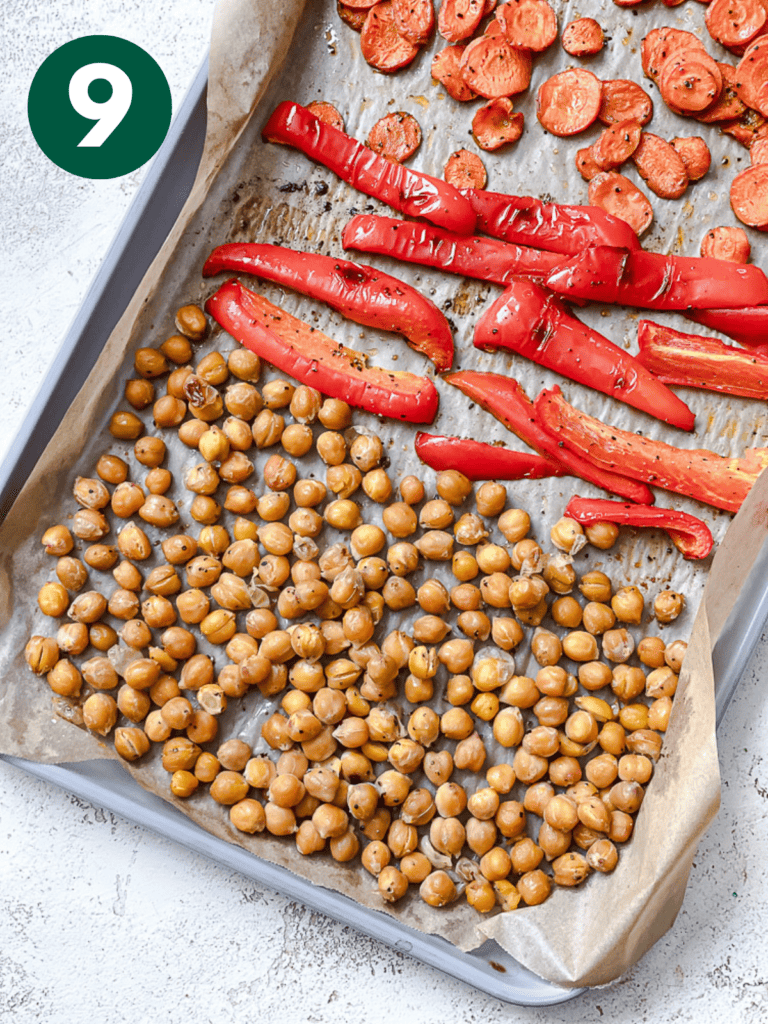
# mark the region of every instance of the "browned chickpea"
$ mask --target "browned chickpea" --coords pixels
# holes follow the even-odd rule
[[[114,744],[116,752],[125,760],[132,761],[137,760],[149,750],[151,744],[149,738],[141,728],[116,728],[114,736]]]
[[[634,624],[640,624],[644,608],[644,600],[642,594],[636,586],[628,586],[618,590],[611,600],[611,608],[619,621]]]
[[[540,666],[556,666],[563,653],[563,646],[559,638],[548,630],[537,627],[531,642],[531,652]]]
[[[598,571],[590,571],[583,576],[579,585],[580,592],[590,601],[594,602],[605,603],[610,600],[612,592],[612,586],[610,580],[606,574]]]
[[[192,357],[192,348],[188,338],[180,334],[176,334],[171,336],[159,346],[160,352],[170,361],[178,365],[188,363]]]
[[[59,617],[63,615],[69,606],[69,596],[66,589],[60,583],[48,582],[41,587],[38,593],[38,604],[43,614],[52,617]]]
[[[239,347],[229,353],[227,361],[228,368],[232,375],[241,380],[252,382],[258,381],[261,371],[261,361],[257,355],[244,347]]]
[[[170,488],[173,478],[169,470],[157,467],[151,469],[145,478],[145,484],[148,491],[152,494],[162,495]]]
[[[385,470],[381,468],[377,468],[365,474],[362,480],[362,487],[367,496],[374,502],[381,504],[389,500],[393,492],[393,485],[388,475]]]
[[[110,454],[104,454],[99,459],[96,466],[96,471],[98,476],[107,483],[115,485],[125,481],[128,474],[128,466],[126,462],[117,456]]]
[[[279,442],[284,430],[285,422],[283,417],[269,409],[263,409],[254,420],[252,427],[253,440],[257,448],[261,449],[269,447]]]
[[[586,526],[584,531],[588,542],[594,546],[602,550],[610,549],[615,543],[618,538],[619,532],[619,527],[614,523],[603,521]]]
[[[385,508],[382,514],[383,525],[387,531],[395,537],[402,538],[412,535],[416,531],[418,522],[416,513],[411,506],[403,502],[395,502]]]
[[[207,322],[203,312],[197,305],[189,304],[178,309],[175,319],[175,325],[181,334],[193,341],[199,341],[203,339],[207,331]]]
[[[670,623],[676,619],[682,611],[684,606],[684,595],[671,590],[664,590],[654,599],[654,613],[659,623],[664,624]]]
[[[123,440],[134,440],[139,437],[143,429],[142,421],[133,413],[126,411],[118,411],[113,414],[110,420],[109,426],[109,430],[113,437]]]
[[[112,627],[104,623],[95,623],[90,627],[89,634],[90,643],[96,650],[106,651],[117,643],[117,634]]]
[[[141,410],[147,407],[154,399],[155,390],[152,381],[147,379],[131,379],[126,382],[124,394],[126,400],[134,409]]]
[[[399,488],[402,501],[410,505],[419,504],[424,498],[425,494],[423,482],[413,475],[410,475],[403,478],[400,483]]]
[[[88,577],[86,566],[78,559],[70,556],[64,556],[57,561],[56,574],[62,587],[67,589],[76,591],[82,588]]]
[[[342,430],[349,426],[351,422],[351,409],[347,403],[338,399],[328,398],[323,401],[318,414],[318,418],[324,427],[330,430]]]

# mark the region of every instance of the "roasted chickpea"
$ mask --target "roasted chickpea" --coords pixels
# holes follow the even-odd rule
[[[619,621],[634,624],[640,624],[644,608],[644,600],[642,594],[636,586],[629,586],[619,589],[611,600],[611,608]]]
[[[439,496],[452,505],[459,506],[469,497],[473,490],[472,483],[464,474],[456,470],[447,470],[437,473],[436,488]]]

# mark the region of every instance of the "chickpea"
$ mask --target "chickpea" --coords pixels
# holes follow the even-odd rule
[[[141,410],[151,404],[154,398],[155,392],[154,386],[150,380],[146,379],[131,379],[126,382],[124,394],[126,400],[134,409]]]
[[[508,707],[498,713],[493,722],[493,734],[496,741],[506,748],[518,746],[522,740],[525,729],[520,709],[515,707]],[[520,775],[515,767],[516,774]]]
[[[164,441],[158,437],[145,436],[138,439],[134,446],[134,454],[138,462],[151,469],[160,466],[166,455],[166,447]],[[104,504],[108,503],[104,500]]]
[[[324,519],[330,526],[343,531],[351,531],[361,524],[362,519],[360,508],[357,503],[349,499],[338,499],[327,504],[324,514]]]
[[[622,664],[613,669],[611,687],[614,693],[620,700],[626,703],[630,702],[644,692],[647,678],[641,668],[628,666]]]
[[[89,634],[90,644],[96,649],[102,651],[106,651],[117,643],[117,634],[113,628],[104,623],[95,623],[90,627]]]
[[[239,347],[228,354],[227,365],[231,374],[239,379],[252,383],[258,381],[261,371],[261,359],[245,347]]]
[[[159,350],[168,360],[179,365],[187,363],[192,359],[192,348],[188,338],[180,334],[170,336],[165,342],[160,345]]]
[[[661,697],[653,702],[648,710],[648,727],[663,733],[667,729],[672,707],[672,701],[671,697]]]
[[[666,646],[664,656],[665,663],[675,673],[679,675],[687,648],[687,642],[678,640]]]
[[[196,305],[190,304],[182,307],[177,311],[175,319],[175,325],[181,334],[193,341],[201,341],[207,332],[207,322],[203,311]]]
[[[113,437],[122,440],[134,440],[139,437],[143,429],[142,421],[133,413],[126,411],[118,411],[112,415],[108,428]]]
[[[116,752],[124,759],[130,761],[137,760],[150,749],[150,739],[141,728],[116,728],[114,736],[114,744]]]
[[[634,650],[634,638],[625,628],[607,630],[602,636],[602,650],[606,659],[614,663],[623,664],[629,660]]]
[[[50,617],[59,617],[63,615],[69,606],[69,596],[66,589],[60,583],[48,582],[41,587],[38,593],[38,604],[42,613]]]
[[[398,538],[403,538],[411,535],[416,531],[418,523],[416,514],[412,507],[404,502],[395,502],[386,507],[382,514],[383,525],[389,533]]]
[[[556,666],[561,657],[563,652],[563,647],[559,638],[549,631],[538,627],[531,641],[531,652],[540,666]]]
[[[611,607],[619,621],[634,624],[640,624],[644,608],[644,600],[642,594],[636,586],[622,587],[611,599]]]
[[[598,655],[598,649],[596,640],[589,632],[581,631],[571,631],[562,641],[564,655],[573,661],[584,663],[594,661]]]
[[[115,485],[124,482],[128,475],[128,465],[124,460],[112,454],[104,454],[99,459],[96,466],[96,471],[98,476],[107,483]]]
[[[182,422],[187,410],[185,402],[180,398],[169,394],[160,398],[153,406],[153,417],[154,425],[159,428],[167,428],[179,426]],[[182,437],[182,430],[180,434],[185,443],[190,443],[192,433],[195,433],[193,445],[197,446],[202,429],[187,427]],[[219,409],[215,408],[216,414]]]

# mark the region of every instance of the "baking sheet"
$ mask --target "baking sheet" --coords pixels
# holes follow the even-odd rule
[[[421,120],[426,139],[413,165],[437,174],[451,151],[465,142],[470,111],[450,101],[428,80],[428,52],[395,79],[376,76],[360,61],[357,37],[338,22],[331,5],[316,6],[301,25],[291,52],[302,58],[290,60],[248,126],[240,117],[229,120],[233,139],[242,130],[242,138],[179,243],[160,289],[152,291],[129,341],[129,353],[163,332],[172,333],[169,311],[210,291],[199,279],[199,268],[209,248],[220,241],[251,237],[338,253],[338,231],[350,212],[376,206],[289,150],[261,145],[257,132],[276,101],[288,97],[304,102],[320,97],[361,96],[354,110],[343,110],[350,133],[363,138],[371,124],[397,101],[397,109],[409,109]],[[46,510],[35,523],[27,516],[23,526],[25,539],[4,562],[8,583],[3,654],[19,670],[18,639],[28,634],[35,613],[10,617],[13,573],[42,580],[49,566],[36,547],[38,533],[58,517],[57,496],[69,492],[79,440],[64,430],[26,494],[27,506]],[[554,140],[545,135],[529,115],[529,128],[521,144],[509,153],[485,158],[491,175],[488,187],[578,201],[587,190],[570,163],[563,163],[566,152],[575,153],[576,140]],[[457,343],[465,350],[459,365],[513,372],[531,393],[556,378],[519,360],[470,352],[471,329],[493,288],[370,259],[419,285],[449,312],[457,327]],[[696,607],[708,567],[683,564],[670,544],[626,535],[618,552],[590,557],[590,567],[605,567],[616,583],[652,576],[652,587],[672,586],[687,593],[690,610]],[[739,451],[755,420],[755,403],[695,396],[692,401],[701,421],[708,422],[706,435],[677,442],[707,445],[723,453]],[[6,696],[11,747],[19,743],[42,759],[60,759],[62,727],[47,714],[29,716],[26,700],[14,710]],[[84,422],[96,437],[84,450],[79,466],[93,465],[105,442],[101,425],[118,400],[131,354],[123,371],[113,378],[104,364],[94,372],[104,386],[98,402],[82,401],[68,422]],[[576,486],[569,480],[509,487],[513,500],[529,510],[540,525],[536,535],[543,538]],[[707,230],[704,217],[691,220],[693,206],[659,202],[654,204],[665,231],[646,240],[646,247],[691,252],[695,233]],[[441,413],[434,430],[502,439],[502,428],[443,385]],[[659,426],[577,386],[567,385],[566,393],[581,406],[611,422],[667,437]],[[390,337],[373,338],[367,331],[364,346],[376,361],[424,372],[424,362]],[[635,317],[597,308],[585,314],[616,341],[629,338]],[[392,430],[391,458],[399,476],[418,468],[407,438]],[[440,915],[440,930],[465,946],[477,917],[469,910],[469,917]],[[317,323],[344,343],[361,345],[360,328],[321,313]],[[535,88],[550,72],[563,66],[563,54],[554,50],[536,65],[531,91],[520,106],[530,114]],[[625,54],[611,43],[610,53],[590,64],[603,77],[626,75]],[[287,304],[299,316],[315,315],[313,303],[264,287],[265,294]],[[680,130],[678,121],[658,108],[652,129],[668,137]],[[255,735],[265,712],[258,710],[232,722],[248,736]],[[723,535],[729,516],[712,512],[710,519],[717,537]],[[628,14],[605,3],[603,23]],[[634,33],[613,32],[623,47],[634,47]],[[675,499],[667,503],[702,514],[696,503]],[[574,964],[557,966],[563,980],[573,980]],[[355,423],[380,430],[374,418],[358,415]],[[690,611],[673,628],[686,633],[692,616]],[[220,161],[212,160],[204,176],[207,185]],[[270,840],[257,842],[258,851],[272,853]],[[561,23],[571,16],[570,5],[561,5]],[[325,881],[336,882],[335,865],[330,864]],[[711,812],[711,798],[699,816],[703,823]],[[95,740],[78,735],[92,754]],[[534,915],[528,910],[514,914],[516,922]],[[663,11],[663,24],[682,14]],[[677,123],[668,131],[663,123],[663,114]],[[650,9],[642,33],[655,23]],[[175,451],[184,467],[189,453]],[[595,493],[586,485],[578,485],[579,493]],[[194,800],[185,808],[197,818]],[[67,753],[78,744],[67,738]],[[6,523],[5,537],[16,539]]]

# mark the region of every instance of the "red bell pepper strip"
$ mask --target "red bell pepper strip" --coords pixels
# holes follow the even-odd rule
[[[476,235],[460,235],[426,225],[372,215],[357,215],[343,228],[342,243],[344,248],[390,256],[394,258],[505,286],[517,275],[528,277],[543,283],[549,274],[562,260],[561,256]]]
[[[729,308],[705,310],[688,310],[685,314],[687,318],[712,330],[718,331],[738,342],[768,357],[768,306],[755,306],[750,308]]]
[[[596,467],[588,460],[564,447],[543,428],[536,415],[533,404],[515,379],[497,374],[474,371],[456,371],[443,378],[493,415],[511,431],[543,457],[551,462],[557,470],[583,479],[613,494],[641,504],[653,504],[655,498],[649,488],[615,472],[605,471]]]
[[[265,141],[293,146],[332,171],[349,184],[365,194],[381,200],[406,215],[424,218],[446,229],[460,233],[470,233],[475,229],[476,216],[469,202],[457,189],[446,182],[388,160],[338,129],[320,120],[304,107],[296,103],[287,101],[279,104],[261,132]]]
[[[418,432],[415,441],[415,452],[421,460],[436,471],[457,469],[471,480],[507,480],[536,479],[564,475],[565,470],[553,464],[551,460],[527,453],[523,453],[500,446],[457,437],[434,435]]]
[[[768,279],[757,266],[737,264],[706,257],[685,257],[642,251],[597,246],[585,250],[564,263],[551,274],[546,283],[551,290],[566,297],[629,305],[641,308],[665,310],[750,306],[768,302]]]
[[[695,417],[690,409],[633,356],[575,318],[558,299],[533,282],[516,279],[482,316],[475,329],[474,346],[484,350],[502,348],[515,352],[539,364],[684,430],[694,429]]]
[[[703,449],[686,450],[607,425],[575,408],[565,401],[558,386],[540,393],[535,402],[536,413],[545,429],[564,446],[603,469],[623,472],[634,479],[685,495],[730,512],[737,512],[754,482],[768,463],[768,448],[749,448],[741,458],[724,457]]]
[[[411,286],[388,274],[370,267],[316,253],[301,252],[275,245],[248,243],[234,243],[217,247],[208,258],[203,268],[203,277],[212,276],[224,270],[254,274],[263,279],[287,286],[301,293],[320,300],[357,323],[404,335],[410,346],[430,358],[440,372],[452,366],[454,351],[452,332],[446,317],[432,302]]]
[[[237,279],[231,279],[206,301],[206,309],[229,334],[259,356],[302,383],[313,387],[325,394],[376,414],[418,423],[432,423],[438,409],[438,394],[432,380],[409,373],[392,371],[366,365],[366,355],[334,341],[315,328],[292,316],[259,295],[243,287]]]
[[[686,386],[757,399],[768,399],[768,358],[724,343],[716,339],[683,333],[644,319],[638,324],[639,361],[667,384]]]
[[[709,555],[713,546],[713,537],[707,525],[699,519],[687,513],[658,507],[647,507],[601,499],[591,499],[574,496],[567,505],[564,515],[586,526],[599,522],[607,522],[635,527],[655,527],[665,530],[686,559],[702,559]]]
[[[477,228],[485,233],[512,243],[528,245],[562,254],[576,254],[586,247],[600,245],[631,248],[639,248],[639,242],[633,229],[624,221],[596,207],[546,203],[531,197],[521,197],[477,189],[464,189],[463,193],[469,200],[478,217]]]

